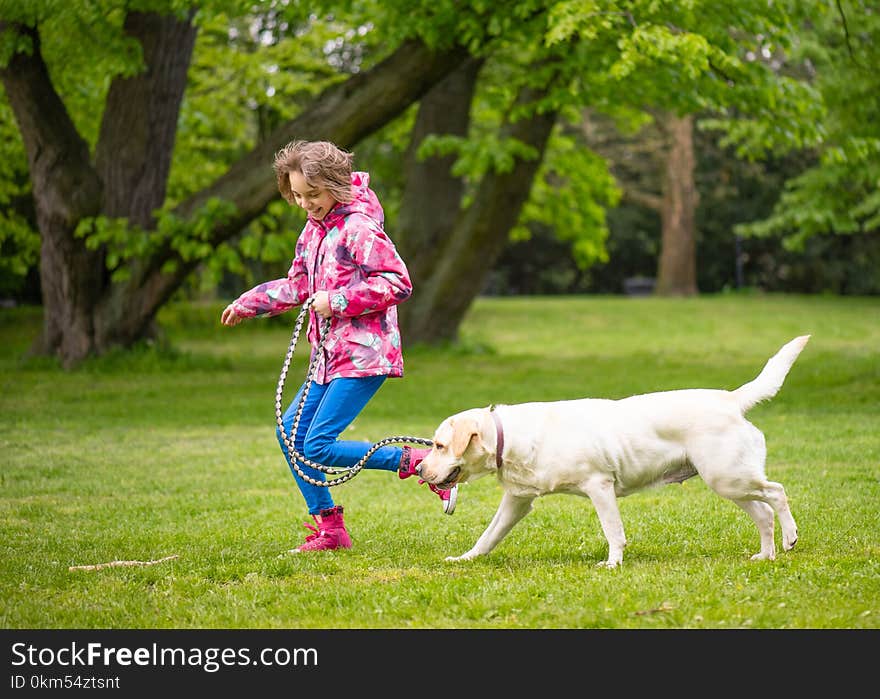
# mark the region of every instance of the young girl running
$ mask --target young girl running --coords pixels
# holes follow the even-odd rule
[[[318,351],[320,317],[331,321],[300,418],[294,444],[296,451],[308,460],[333,467],[351,467],[360,461],[372,445],[366,442],[345,441],[337,439],[361,411],[387,378],[403,376],[403,361],[396,306],[408,298],[413,290],[406,266],[384,230],[384,211],[369,184],[369,173],[352,171],[352,155],[327,142],[293,141],[275,155],[274,168],[279,190],[286,202],[302,207],[309,217],[297,241],[294,257],[286,278],[265,282],[246,292],[224,309],[220,322],[232,327],[249,318],[275,315],[293,309],[312,297],[308,333],[313,355]],[[313,485],[296,473],[278,427],[275,433],[316,526],[305,524],[312,532],[292,553],[352,547],[343,519],[343,506],[334,504],[329,487]],[[417,474],[416,468],[429,450],[386,446],[376,450],[363,467],[396,472],[401,480]],[[458,489],[442,490],[429,483],[430,489],[439,495],[445,514],[454,513]],[[298,404],[307,385],[302,385],[281,419],[289,438]],[[325,473],[299,462],[298,467],[311,478],[324,482]]]

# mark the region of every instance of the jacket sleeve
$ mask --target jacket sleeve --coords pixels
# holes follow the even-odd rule
[[[301,252],[302,235],[297,243],[297,250],[286,278],[278,279],[262,283],[244,293],[233,302],[233,307],[239,316],[249,318],[260,316],[271,317],[292,309],[300,305],[308,298],[309,294],[307,271]]]
[[[346,223],[346,232],[348,247],[355,262],[361,270],[361,278],[353,284],[334,290],[330,297],[331,309],[336,316],[353,317],[372,312],[381,311],[405,301],[412,294],[412,285],[407,268],[387,234],[375,222],[364,216],[352,215]]]

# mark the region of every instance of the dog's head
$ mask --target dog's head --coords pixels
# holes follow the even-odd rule
[[[466,410],[446,418],[437,428],[432,438],[433,446],[430,452],[419,466],[419,474],[420,478],[442,489],[451,488],[458,483],[465,482],[485,474],[492,470],[489,465],[492,461],[489,447],[495,442],[487,433],[487,421],[491,425],[487,408]]]

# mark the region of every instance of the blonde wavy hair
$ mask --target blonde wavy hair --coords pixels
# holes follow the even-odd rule
[[[276,175],[279,192],[288,203],[295,204],[294,197],[290,184],[289,172],[299,171],[310,186],[320,189],[326,189],[336,201],[343,203],[351,202],[353,198],[351,190],[351,178],[353,154],[339,148],[331,142],[294,140],[276,153],[273,167]]]

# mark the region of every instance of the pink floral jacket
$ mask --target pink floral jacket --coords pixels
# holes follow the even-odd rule
[[[242,317],[273,316],[297,307],[318,290],[329,292],[332,315],[327,337],[316,367],[315,381],[322,384],[340,377],[359,377],[381,375],[400,377],[403,373],[402,352],[396,305],[411,296],[412,286],[408,271],[393,243],[384,231],[384,212],[375,194],[369,187],[369,173],[352,172],[353,201],[347,204],[337,203],[320,222],[309,217],[297,241],[295,255],[286,278],[265,282],[244,293],[233,303],[236,313]],[[318,343],[318,331],[324,320],[311,309],[308,336],[314,356]]]

